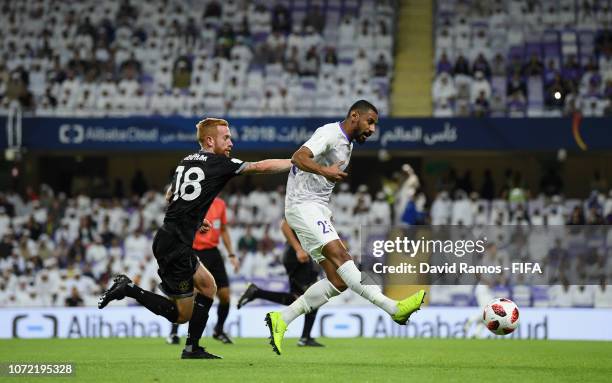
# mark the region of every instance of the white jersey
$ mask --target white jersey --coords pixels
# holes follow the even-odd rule
[[[317,129],[309,140],[302,145],[311,150],[314,156],[314,161],[323,166],[329,166],[340,161],[345,161],[340,167],[341,170],[345,170],[349,163],[353,145],[344,132],[341,127],[340,122],[334,122],[323,126]],[[321,175],[303,171],[293,166],[289,173],[286,189],[285,206],[286,209],[300,204],[306,202],[312,202],[321,204],[325,206],[329,204],[330,199],[335,183],[331,182]]]

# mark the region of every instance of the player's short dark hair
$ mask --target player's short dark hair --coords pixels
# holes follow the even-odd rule
[[[366,113],[370,110],[374,111],[377,115],[378,114],[378,110],[377,109],[374,105],[367,101],[362,99],[355,102],[350,108],[347,114],[347,118],[350,116],[351,112],[355,110],[361,113]]]

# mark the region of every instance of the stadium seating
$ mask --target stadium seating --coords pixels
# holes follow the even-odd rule
[[[389,83],[393,73],[393,17],[394,1],[355,0],[214,1],[65,1],[30,0],[3,3],[0,15],[0,113],[17,101],[25,110],[43,116],[205,115],[292,116],[340,116],[357,98],[366,98],[376,104],[383,115],[388,114]]]
[[[612,13],[609,2],[603,1],[554,0],[533,2],[519,1],[438,0],[436,4],[436,46],[435,63],[438,75],[433,84],[434,116],[479,116],[540,117],[570,115],[577,111],[586,116],[612,115]],[[478,98],[483,82],[485,89],[484,97]],[[444,80],[443,72],[452,75]]]
[[[107,285],[110,276],[123,271],[136,278],[142,286],[155,290],[159,281],[151,251],[152,235],[163,219],[165,200],[160,193],[149,191],[139,199],[107,200],[92,199],[84,195],[68,198],[61,193],[56,194],[46,185],[38,192],[31,191],[25,199],[14,193],[0,194],[0,306],[61,306],[76,285],[86,305],[95,305],[97,295]],[[287,289],[286,279],[281,261],[285,243],[278,227],[284,198],[282,189],[271,191],[256,189],[247,194],[235,193],[226,197],[233,244],[243,263],[238,273],[226,267],[235,287],[232,292],[239,295],[250,280],[256,280],[259,285],[277,290]],[[537,198],[523,202],[530,207],[522,220],[516,213],[522,209],[508,200],[463,199],[460,192],[454,200],[441,192],[426,213],[427,221],[437,225],[460,222],[472,225],[495,225],[500,222],[507,228],[530,225],[529,235],[537,235],[535,228],[550,225],[612,223],[612,192],[608,197],[596,193],[588,199]],[[376,193],[374,199],[364,185],[353,194],[344,183],[332,199],[336,228],[356,259],[360,259],[359,225],[388,224],[392,222],[392,212],[402,208],[389,205],[383,192]],[[612,237],[604,236],[587,241],[569,238],[561,249],[553,249],[554,244],[543,241],[534,241],[539,247],[519,248],[512,241],[498,240],[499,250],[523,255],[522,260],[559,259],[558,254],[567,254],[566,268],[576,267],[578,260],[588,249],[597,248],[604,261],[612,252]],[[597,296],[584,300],[584,294],[595,294],[597,286],[587,286],[587,293],[574,287],[565,291],[561,284],[527,287],[519,280],[511,280],[499,287],[522,306],[544,306],[564,304],[596,305]],[[448,286],[434,285],[431,289],[431,305],[474,305],[473,286]],[[612,262],[591,263],[587,267],[612,278]],[[257,250],[241,247],[241,240],[248,232],[259,244]],[[341,304],[363,302],[358,296],[348,293],[334,303]],[[400,196],[397,203],[407,200]]]

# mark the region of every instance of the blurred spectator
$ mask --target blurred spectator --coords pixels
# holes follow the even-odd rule
[[[592,286],[578,285],[571,285],[570,288],[571,306],[578,307],[594,307],[594,292]]]
[[[70,295],[65,300],[65,306],[68,307],[76,307],[83,306],[84,302],[81,296],[77,287],[73,286],[71,290]]]
[[[473,104],[476,100],[482,93],[485,100],[490,99],[491,95],[491,86],[489,82],[485,77],[483,71],[477,71],[474,75],[474,79],[472,82],[470,90],[470,100]]]
[[[507,95],[510,96],[518,92],[523,98],[526,97],[527,91],[526,85],[524,81],[521,77],[519,72],[514,72],[511,78],[508,82],[507,87]]]
[[[311,47],[308,51],[303,61],[301,61],[299,66],[300,70],[300,74],[304,76],[315,76],[318,74],[320,63],[318,55],[315,47]]]
[[[556,76],[560,74],[558,70],[556,61],[552,59],[550,59],[547,63],[547,64],[543,72],[544,74],[544,84],[547,85],[551,84],[555,79]]]
[[[464,56],[460,54],[457,59],[454,66],[453,70],[453,74],[456,75],[462,75],[469,76],[471,73],[469,66],[469,64]]]
[[[287,34],[291,31],[291,15],[289,11],[286,6],[282,3],[277,3],[272,10],[272,19],[271,23],[272,27],[272,31],[278,31],[282,33]]]
[[[452,204],[447,191],[441,191],[436,197],[433,202],[431,209],[431,225],[446,225],[450,223],[451,213],[451,208]]]
[[[311,27],[321,35],[325,26],[325,17],[318,5],[312,5],[309,9],[302,23],[305,30],[309,26]]]
[[[124,245],[125,253],[124,258],[125,262],[133,265],[137,265],[145,256],[151,252],[151,246],[150,242],[148,238],[144,236],[142,230],[139,228],[126,236]]]
[[[485,92],[481,90],[478,96],[478,97],[474,102],[473,111],[473,115],[476,117],[486,117],[489,115],[490,109],[490,105],[485,95]]]
[[[486,78],[489,78],[491,75],[491,69],[488,62],[482,53],[480,53],[477,57],[472,66],[472,71],[473,73],[477,73],[479,71],[483,73]]]
[[[534,54],[532,54],[529,60],[525,65],[522,72],[524,76],[539,76],[543,74],[543,66],[538,56]]]
[[[562,76],[565,81],[568,81],[575,85],[577,84],[581,76],[582,69],[580,67],[574,55],[570,55],[564,62],[564,66],[562,70]]]
[[[602,276],[600,279],[600,284],[594,288],[594,308],[612,308],[612,289],[609,288],[606,277]]]
[[[370,76],[370,64],[369,60],[366,55],[366,51],[364,49],[360,49],[353,63],[353,72],[354,76],[362,78]]]
[[[442,118],[449,117],[453,117],[454,115],[454,111],[451,105],[447,100],[444,100],[439,103],[435,105],[434,104],[433,117],[438,117]]]
[[[569,282],[564,277],[562,285],[554,285],[549,287],[548,292],[549,299],[551,307],[572,307],[572,291],[571,293]]]
[[[453,67],[449,60],[448,59],[446,52],[444,52],[438,62],[437,67],[437,72],[438,74],[443,72],[452,73],[453,71]]]
[[[516,91],[516,92],[512,94],[509,100],[507,105],[508,111],[508,117],[525,117],[525,113],[526,105],[525,97],[523,95],[520,91]]]
[[[446,101],[447,105],[453,102],[457,94],[457,92],[452,79],[448,73],[444,72],[438,75],[434,82],[432,90],[432,97],[435,105],[440,104]]]
[[[502,55],[498,53],[494,57],[491,71],[492,75],[497,76],[505,76],[506,74],[506,69],[504,60]]]
[[[257,251],[258,247],[258,241],[252,236],[251,226],[247,226],[244,235],[239,239],[238,244],[238,250],[244,253],[253,253]]]
[[[375,62],[374,67],[374,76],[379,77],[387,77],[389,70],[389,65],[384,55],[385,54],[380,54],[377,61]]]
[[[215,0],[213,0],[207,3],[203,16],[204,19],[210,18],[208,19],[220,19],[222,14],[222,8],[219,2]]]
[[[585,225],[586,223],[583,211],[581,207],[577,206],[572,210],[568,223],[570,225]]]
[[[330,64],[334,66],[338,65],[338,60],[337,56],[336,51],[333,47],[327,47],[325,50],[325,54],[323,60],[325,64]]]

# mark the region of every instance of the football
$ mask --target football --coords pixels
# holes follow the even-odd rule
[[[505,298],[497,298],[488,303],[484,309],[483,314],[483,321],[486,327],[493,333],[497,335],[506,335],[511,333],[519,326],[519,311],[517,305],[509,299]]]

